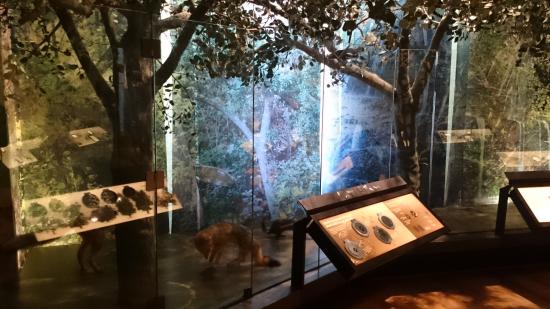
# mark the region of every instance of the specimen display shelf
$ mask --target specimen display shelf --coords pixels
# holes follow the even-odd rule
[[[400,176],[379,181],[305,199],[298,201],[308,216],[294,224],[292,271],[292,285],[293,289],[302,288],[304,281],[305,243],[306,233],[309,234],[343,276],[348,279],[359,276],[400,256],[411,250],[444,234],[448,229],[419,199]]]
[[[38,138],[34,138],[34,139],[13,143],[6,146],[7,147],[0,148],[0,155],[3,163],[7,168],[12,169],[25,165],[36,162],[37,158],[31,153],[31,150],[39,147],[42,143],[44,139]]]
[[[503,235],[505,230],[508,199],[511,199],[529,228],[533,231],[536,231],[550,228],[550,171],[523,171],[521,172],[506,172],[505,174],[508,180],[508,184],[500,189],[495,230],[496,235]]]
[[[69,131],[69,135],[71,142],[75,143],[79,147],[83,147],[91,145],[107,139],[108,134],[106,130],[100,127],[95,126],[97,127],[93,127],[75,130]]]
[[[538,168],[549,167],[550,155],[550,151],[509,151],[507,152],[499,152],[497,153],[503,163],[505,167],[512,169],[513,168]]]
[[[472,142],[476,140],[484,139],[492,134],[489,129],[457,129],[453,130],[438,130],[437,132],[443,143],[463,143]]]
[[[124,187],[128,186],[134,189],[138,192],[142,190],[145,192],[151,201],[155,202],[155,191],[147,191],[145,181],[93,189],[89,190],[39,198],[38,199],[26,200],[22,201],[22,208],[24,212],[35,203],[48,207],[52,200],[57,200],[68,206],[77,203],[81,205],[79,211],[88,221],[80,226],[62,226],[55,228],[50,228],[33,234],[38,242],[52,240],[64,236],[102,228],[136,220],[152,217],[154,214],[154,205],[150,205],[151,209],[147,211],[136,208],[134,213],[128,215],[118,212],[115,217],[107,221],[102,222],[99,220],[95,221],[91,220],[92,216],[92,211],[98,208],[88,208],[82,203],[82,198],[86,193],[90,193],[100,197],[103,190],[106,189],[113,191],[121,196]],[[63,221],[62,212],[56,212],[49,209],[47,217],[35,218],[26,217],[27,224],[31,224],[43,220],[56,220]],[[170,211],[181,209],[183,207],[174,194],[171,202],[157,207],[157,213],[164,213]],[[160,197],[167,193],[162,189],[158,189],[157,194],[157,201],[161,201]],[[117,210],[116,206],[112,204],[108,204],[101,200],[99,204],[100,207],[108,205]],[[132,205],[136,204],[132,201]]]

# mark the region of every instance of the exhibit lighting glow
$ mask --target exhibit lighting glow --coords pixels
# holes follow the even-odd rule
[[[461,293],[446,291],[429,291],[421,293],[396,295],[388,297],[385,302],[395,308],[454,308],[458,309],[479,308],[493,308],[497,309],[512,308],[540,308],[538,305],[523,296],[504,286],[500,285],[482,285],[478,287],[471,287],[477,291],[472,293],[470,289]]]
[[[172,91],[166,91],[163,95],[163,107],[165,111],[165,119],[163,127],[167,128],[165,133],[166,155],[166,188],[168,192],[173,192],[173,128],[174,106],[169,102],[173,102],[173,96]],[[172,44],[171,31],[166,31],[160,35],[161,47],[161,58],[162,62],[166,61],[172,50]],[[172,227],[172,212],[168,211],[168,225],[169,223],[168,231],[171,235]],[[168,11],[168,7],[164,7],[161,13],[161,18],[167,18],[172,14]],[[164,85],[174,85],[174,80],[172,76],[170,76]],[[171,210],[172,205],[168,205],[169,209]]]
[[[90,221],[93,222],[97,222],[98,220],[98,218],[96,217],[91,217]]]
[[[335,146],[342,132],[341,114],[343,89],[339,86],[327,87],[327,83],[332,80],[331,69],[325,66],[323,72],[321,73],[320,84],[322,90],[321,103],[320,101],[321,109],[320,117],[321,127],[320,137],[321,143],[321,193],[326,192],[330,183],[332,182],[332,176],[330,172],[331,161],[333,161]]]
[[[450,68],[449,94],[448,113],[447,117],[448,121],[447,125],[448,137],[449,137],[448,142],[446,145],[445,168],[444,189],[444,196],[443,205],[447,206],[448,197],[448,193],[450,186],[450,178],[451,156],[452,135],[454,115],[455,89],[456,85],[457,69],[457,60],[458,46],[457,42],[453,40],[451,43],[451,70]]]

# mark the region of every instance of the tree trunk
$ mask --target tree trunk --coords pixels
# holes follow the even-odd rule
[[[403,28],[399,44],[400,50],[398,67],[397,90],[395,98],[395,114],[396,136],[400,173],[405,180],[414,190],[418,192],[420,187],[420,172],[419,159],[417,147],[416,116],[418,109],[418,103],[415,99],[411,90],[412,86],[409,75],[409,64],[410,60],[409,55],[409,41],[410,31]]]
[[[195,171],[196,165],[196,160],[191,153],[190,146],[192,142],[191,132],[180,133],[176,140],[176,145],[174,153],[174,170],[179,169],[180,172],[174,174],[174,183],[179,185],[174,186],[174,192],[182,201],[186,201],[186,207],[184,209],[174,213],[174,219],[176,223],[173,227],[173,231],[178,232],[187,231],[197,231],[204,227],[204,220],[201,207],[199,189]]]
[[[152,76],[152,64],[151,59],[141,58],[141,40],[149,36],[148,27],[144,27],[149,21],[144,14],[128,13],[126,17],[128,22],[128,28],[121,40],[120,45],[123,67],[115,62],[113,73],[117,75],[122,71],[125,79],[124,87],[117,90],[119,98],[125,98],[118,101],[118,108],[113,126],[112,176],[115,185],[145,180],[147,171],[152,170],[153,151],[152,146],[152,107],[153,101]],[[119,303],[133,306],[141,306],[155,296],[155,251],[154,218],[150,218],[116,225],[117,262],[119,286]]]
[[[273,99],[271,98],[264,101],[264,104],[261,121],[261,127],[257,143],[253,146],[257,149],[255,152],[257,157],[259,169],[262,181],[262,186],[264,190],[264,194],[270,215],[272,221],[279,218],[278,208],[275,204],[275,198],[269,176],[270,173],[268,164],[267,151],[266,147],[267,143],[267,136],[269,132],[271,121],[271,108]]]
[[[397,109],[395,114],[396,134],[398,147],[398,157],[401,174],[405,181],[411,185],[414,190],[419,191],[420,187],[420,174],[419,157],[417,147],[416,124],[416,112],[411,103],[406,101],[404,102],[399,99],[401,101],[397,105]],[[398,97],[402,97],[399,94]]]
[[[10,142],[15,143],[15,102],[6,95],[14,93],[14,86],[4,74],[8,57],[11,51],[10,37],[11,31],[8,29],[0,29],[0,68],[2,76],[0,87],[0,96],[3,102],[0,107],[0,141],[0,147],[4,147]],[[13,172],[0,163],[0,245],[6,241],[11,240],[16,235],[16,208],[12,202],[12,186],[11,181],[17,172],[17,169]],[[0,288],[16,288],[18,285],[18,276],[17,253],[13,251],[4,253],[0,251]],[[7,299],[5,305],[9,307],[11,300]]]

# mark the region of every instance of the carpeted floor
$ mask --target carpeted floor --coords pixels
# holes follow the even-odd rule
[[[483,271],[461,272],[448,272],[423,276],[387,278],[370,282],[359,282],[355,285],[349,285],[336,291],[333,297],[322,297],[315,303],[304,305],[304,307],[314,308],[321,303],[326,308],[357,308],[434,309],[471,309],[480,308],[503,309],[521,309],[550,308],[550,265],[536,264]]]

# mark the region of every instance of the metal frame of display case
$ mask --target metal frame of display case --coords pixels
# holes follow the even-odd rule
[[[504,234],[505,230],[507,209],[508,205],[508,199],[511,199],[529,228],[531,231],[538,231],[550,228],[550,222],[539,222],[532,210],[530,206],[519,191],[519,188],[532,187],[550,187],[550,171],[526,171],[522,172],[506,172],[505,174],[509,182],[508,184],[500,189],[495,230],[495,234],[500,236]]]
[[[295,223],[293,231],[293,241],[291,286],[293,290],[301,289],[304,285],[305,261],[305,252],[306,234],[310,235],[345,279],[352,279],[372,270],[416,248],[421,245],[431,241],[447,232],[448,228],[437,216],[422,203],[412,188],[400,177],[392,178],[346,189],[301,200],[299,202],[306,212],[307,217]],[[418,202],[437,222],[439,227],[394,248],[359,264],[354,264],[346,255],[343,249],[338,246],[330,234],[322,225],[320,221],[327,218],[332,218],[353,211],[366,208],[385,201],[412,194]],[[407,229],[402,222],[402,228]]]

